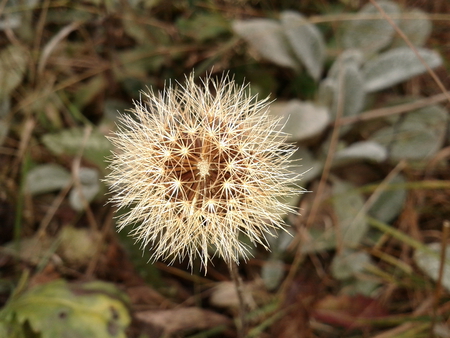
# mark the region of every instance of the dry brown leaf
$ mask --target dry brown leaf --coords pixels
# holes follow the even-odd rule
[[[171,334],[182,331],[191,330],[202,330],[222,325],[227,325],[231,323],[231,320],[227,317],[208,310],[204,310],[196,307],[192,307],[188,308],[182,308],[159,311],[144,311],[136,313],[136,318],[141,321],[156,327],[162,328],[165,334]]]
[[[172,302],[164,297],[155,290],[147,285],[138,285],[136,286],[132,286],[127,289],[127,293],[130,298],[131,302],[134,306],[147,306],[147,311],[149,307],[154,307],[172,305]]]
[[[210,301],[213,306],[225,308],[235,308],[239,307],[239,300],[235,284],[227,281],[219,283],[212,291]],[[243,295],[245,303],[251,308],[255,308],[256,304],[253,298],[252,293],[252,285],[248,284],[244,284],[244,295]]]
[[[313,313],[313,317],[319,321],[333,325],[341,326],[349,329],[370,327],[370,319],[377,319],[388,315],[388,313],[377,299],[359,295],[353,296],[343,295],[335,296],[331,295],[327,295],[318,302]]]

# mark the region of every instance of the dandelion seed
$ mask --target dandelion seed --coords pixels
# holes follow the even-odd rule
[[[282,216],[285,212],[293,212],[292,208],[280,201],[284,197],[298,193],[302,190],[294,184],[297,178],[290,170],[290,157],[295,150],[293,146],[285,143],[286,135],[279,130],[278,121],[273,120],[267,113],[268,99],[259,101],[248,94],[248,85],[238,86],[226,74],[219,81],[207,77],[200,86],[195,84],[193,73],[182,86],[169,86],[161,93],[142,93],[146,103],[136,102],[133,111],[135,118],[129,115],[121,115],[119,129],[110,139],[117,149],[113,156],[109,167],[111,171],[106,179],[112,194],[111,201],[120,208],[130,206],[131,210],[121,216],[118,221],[119,230],[132,225],[131,235],[152,251],[152,258],[170,260],[188,258],[190,266],[198,255],[204,268],[213,255],[219,254],[228,264],[248,258],[249,251],[247,246],[239,240],[239,234],[245,234],[253,244],[258,243],[268,249],[265,236],[271,234],[270,229],[282,229],[284,224]]]

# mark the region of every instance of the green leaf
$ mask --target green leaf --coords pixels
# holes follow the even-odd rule
[[[371,139],[385,146],[389,149],[390,159],[395,162],[402,159],[417,160],[423,160],[435,154],[441,148],[445,138],[446,127],[448,120],[448,112],[441,106],[436,105],[423,108],[409,113],[395,124],[384,128],[372,135]]]
[[[403,209],[407,194],[404,188],[392,190],[388,186],[379,196],[376,200],[372,205],[368,212],[369,215],[385,223],[390,223],[394,218],[398,216]],[[401,175],[397,175],[399,176],[394,177],[390,183],[391,184],[401,184],[405,183],[405,178]]]
[[[278,234],[278,238],[276,240],[276,244],[272,246],[271,244],[271,248],[272,247],[274,252],[277,251],[282,254],[286,252],[288,248],[291,244],[294,239],[296,234],[292,227],[290,227],[286,229],[286,231],[281,230]]]
[[[356,67],[358,70],[364,61],[364,57],[361,51],[353,49],[349,50],[344,50],[336,59],[332,65],[328,73],[328,78],[338,79],[342,70],[348,67]]]
[[[68,186],[71,181],[71,175],[69,171],[61,166],[56,164],[49,163],[40,165],[32,169],[27,173],[26,178],[26,184],[25,182],[26,191],[33,195],[41,194],[50,192],[62,189]]]
[[[5,338],[30,338],[26,336],[26,334],[20,325],[16,323],[9,323],[1,321],[1,317],[0,320],[0,337]]]
[[[414,260],[418,267],[429,277],[436,282],[438,280],[440,263],[440,255],[442,248],[441,243],[432,243],[427,245],[427,248],[432,251],[436,252],[436,256],[424,250],[415,250],[414,256]],[[450,292],[450,246],[447,246],[446,251],[446,259],[444,263],[444,270],[443,277],[441,282],[443,287],[447,289],[448,292]]]
[[[172,40],[170,35],[166,28],[161,26],[155,18],[149,17],[147,13],[142,13],[132,12],[132,10],[125,9],[121,14],[123,28],[126,34],[134,39],[137,43],[137,47],[154,48],[165,46],[171,43]],[[105,0],[98,0],[102,2]]]
[[[229,31],[230,29],[228,22],[224,18],[223,16],[216,13],[210,13],[203,13],[195,14],[191,17],[187,18],[183,17],[177,21],[177,26],[182,34],[186,35],[198,41],[203,42],[209,39],[215,38],[219,35]]]
[[[334,257],[331,266],[331,270],[333,277],[339,280],[344,280],[353,277],[359,273],[363,272],[366,266],[370,261],[370,256],[365,252],[360,251],[356,251],[349,249],[345,249]]]
[[[411,43],[412,43],[416,46],[423,46],[430,35],[432,31],[432,23],[427,14],[419,9],[413,9],[410,11],[402,13],[405,17],[400,21],[399,26],[400,30],[407,36]],[[407,45],[403,38],[398,35],[394,36],[393,46],[396,47],[405,46]]]
[[[105,288],[98,288],[100,282],[94,282],[96,286],[93,291],[90,283],[75,285],[70,285],[61,279],[47,284],[36,286],[27,292],[12,300],[7,304],[5,317],[9,319],[9,324],[13,326],[19,324],[23,325],[27,322],[33,331],[40,334],[40,338],[52,338],[56,337],[67,338],[126,338],[125,331],[131,320],[126,305],[123,301],[123,297],[119,291],[107,283],[101,283]]]
[[[364,86],[367,92],[373,92],[388,88],[422,73],[426,72],[426,68],[421,61],[409,47],[399,47],[381,54],[367,62],[363,67],[363,71],[365,83]],[[427,63],[430,68],[436,68],[442,64],[442,59],[438,53],[428,49],[418,48],[418,52],[422,59]]]
[[[390,44],[394,35],[394,29],[381,15],[376,7],[369,3],[362,8],[356,15],[357,20],[352,20],[346,25],[342,34],[342,41],[344,48],[349,49],[355,48],[361,50],[365,55],[369,55],[374,52],[378,51]],[[386,13],[390,15],[397,25],[399,20],[394,17],[400,13],[400,9],[396,3],[389,1],[377,1],[378,4]],[[370,19],[367,17],[372,17],[376,15],[380,17],[379,19]]]
[[[297,151],[290,157],[293,162],[293,168],[290,169],[296,173],[301,175],[301,184],[304,185],[317,177],[322,173],[324,162],[315,158],[312,154],[307,148],[303,147],[299,147]]]
[[[114,11],[117,11],[117,9],[119,5],[119,0],[88,0],[86,1],[98,7],[104,6],[105,9],[107,13],[110,13]]]
[[[302,254],[314,253],[334,249],[336,246],[336,242],[335,229],[333,228],[320,229],[316,228],[312,228],[308,230],[305,229],[302,237],[301,250]]]
[[[284,229],[278,229],[280,230],[271,229],[270,234],[266,236],[267,242],[271,250],[270,259],[277,259],[285,254],[288,248],[291,244],[296,234],[295,230],[291,227],[287,227]]]
[[[116,75],[121,81],[123,77],[135,77],[143,81],[147,81],[147,72],[158,70],[167,60],[167,56],[158,54],[153,46],[144,45],[142,46],[138,46],[130,50],[117,51],[116,55],[122,66],[119,69],[115,70]]]
[[[4,144],[2,143],[4,142],[9,131],[10,125],[10,121],[7,119],[5,119],[10,110],[11,105],[11,101],[9,96],[7,97],[0,98],[0,146]]]
[[[100,232],[86,228],[76,228],[67,224],[60,231],[58,235],[58,241],[59,245],[57,251],[58,254],[68,266],[77,268],[82,267],[86,267],[92,259],[96,253],[102,251],[97,247],[102,244]]]
[[[131,37],[137,42],[138,46],[145,46],[146,44],[151,46],[153,41],[150,38],[150,34],[147,25],[142,24],[141,22],[136,20],[136,15],[129,12],[125,12],[122,16],[122,23],[124,31],[127,35]]]
[[[84,128],[73,128],[71,129],[67,129],[54,134],[47,134],[42,137],[42,141],[49,150],[56,155],[65,155],[74,156],[78,154],[83,145],[84,133],[85,133]],[[84,147],[83,157],[95,164],[100,168],[105,168],[104,157],[109,156],[112,148],[111,144],[102,133],[95,129],[94,128]]]
[[[315,225],[311,228],[303,231],[301,235],[302,241],[301,246],[301,250],[304,254],[334,249],[337,244],[337,240],[342,241],[344,248],[352,248],[358,245],[367,232],[369,225],[366,220],[365,213],[362,211],[364,207],[364,198],[348,183],[335,179],[333,185],[333,204],[334,210],[338,224],[325,228],[320,228]],[[337,238],[336,231],[340,232]]]
[[[356,142],[345,148],[341,150],[337,151],[333,159],[333,166],[335,166],[358,162],[364,161],[381,162],[385,160],[388,156],[387,149],[383,146],[375,142],[371,141],[362,141],[360,142]]]
[[[285,11],[281,13],[281,22],[284,31],[295,55],[303,64],[310,75],[316,80],[318,80],[321,74],[326,54],[326,46],[322,35],[315,25],[312,24],[299,13],[291,11]]]
[[[295,176],[296,173],[298,180],[296,184],[303,186],[321,174],[323,166],[322,162],[315,159],[311,153],[305,147],[299,147],[295,153],[291,156],[292,164],[291,170]],[[295,209],[298,208],[301,196],[290,195],[291,196],[282,196],[276,197],[283,203]],[[278,253],[279,250],[284,251],[284,249],[278,248],[279,244],[271,244],[274,253]],[[280,232],[278,239],[281,240],[286,235],[291,238],[291,236],[285,232]],[[288,216],[287,212],[281,217]],[[294,189],[299,189],[299,187],[295,185]]]
[[[366,233],[369,226],[366,220],[364,211],[364,199],[359,193],[354,190],[352,185],[343,181],[336,180],[333,185],[333,205],[335,213],[337,217],[338,225],[336,228],[341,232],[340,237],[345,247],[353,247],[358,245]]]
[[[0,120],[0,146],[2,146],[5,139],[8,133],[9,129],[9,125],[6,121]]]
[[[329,71],[327,78],[320,83],[318,97],[318,101],[330,108],[331,116],[335,117],[338,113],[342,108],[342,116],[353,116],[359,114],[364,107],[366,94],[364,88],[364,80],[361,72],[359,68],[363,59],[361,52],[357,50],[346,50],[336,59]],[[346,132],[351,126],[341,126],[341,132]]]
[[[46,18],[46,22],[50,22],[55,25],[64,25],[71,24],[76,21],[81,22],[92,22],[95,18],[95,14],[91,12],[86,10],[81,6],[78,7],[74,6],[63,10],[49,10]]]
[[[118,235],[121,244],[126,251],[128,256],[134,267],[139,274],[143,279],[147,283],[155,287],[159,287],[164,285],[164,281],[162,279],[160,271],[153,263],[152,265],[151,256],[152,252],[148,250],[144,250],[138,245],[136,245],[136,240],[130,237],[126,231],[119,231],[117,235]],[[118,211],[118,217],[126,211],[122,209]]]
[[[11,29],[15,29],[19,28],[25,24],[23,18],[28,16],[26,14],[32,12],[35,7],[39,4],[39,0],[7,0],[2,6],[2,14],[0,18],[0,31]]]
[[[281,281],[284,275],[284,262],[280,260],[276,259],[265,261],[262,267],[261,273],[261,277],[265,286],[269,290],[273,290],[277,288]]]
[[[358,68],[356,64],[345,63],[343,62],[340,70],[341,74],[336,74],[336,77],[333,78],[334,82],[334,93],[332,101],[331,114],[333,117],[337,116],[339,109],[342,109],[342,116],[353,116],[359,114],[362,110],[364,106],[365,100],[364,80],[361,72]]]
[[[10,111],[11,107],[11,99],[9,96],[1,99],[0,100],[0,121],[8,115]]]
[[[90,168],[79,168],[79,175],[80,187],[75,186],[71,191],[69,196],[69,200],[71,207],[75,210],[80,211],[84,209],[84,205],[83,201],[89,203],[93,200],[100,190],[99,174],[97,170]]]
[[[317,95],[317,104],[324,106],[330,109],[332,108],[334,97],[337,90],[337,84],[334,78],[325,78],[320,82]]]
[[[233,22],[232,27],[235,33],[241,37],[251,46],[259,52],[261,56],[274,63],[280,66],[291,68],[296,70],[300,67],[292,55],[281,25],[279,22],[269,19],[253,19],[251,20],[237,20]]]
[[[124,101],[116,99],[106,99],[104,102],[104,107],[103,114],[106,124],[109,124],[109,122],[117,122],[121,113],[128,109],[129,109],[129,104]]]
[[[15,240],[4,245],[3,250],[8,254],[19,259],[30,263],[34,265],[39,265],[48,259],[50,255],[54,254],[56,249],[57,245],[52,238],[40,236],[36,236],[28,238],[20,238],[20,240]]]
[[[5,48],[0,51],[0,100],[2,100],[10,94],[22,81],[26,68],[28,60],[27,55],[27,51],[21,47],[15,44],[10,44]]]
[[[96,76],[95,76],[88,80],[83,85],[78,87],[74,94],[73,103],[79,110],[92,102],[92,100],[107,88],[108,84],[106,77],[101,74]]]
[[[318,106],[310,102],[304,102],[295,99],[288,102],[277,102],[272,104],[270,108],[271,114],[277,117],[282,117],[281,124],[284,125],[283,132],[290,134],[289,141],[299,141],[311,138],[321,134],[329,124],[329,114],[327,109],[322,106]]]
[[[2,7],[2,12],[6,12],[1,14],[0,21],[0,32],[8,29],[15,29],[19,27],[22,23],[22,17],[18,11],[18,8],[20,5],[17,0],[10,0],[5,2],[3,9]]]

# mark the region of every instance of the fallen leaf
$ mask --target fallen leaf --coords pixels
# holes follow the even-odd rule
[[[360,328],[370,326],[368,320],[387,316],[388,313],[376,299],[360,295],[355,296],[341,295],[337,296],[329,295],[323,298],[316,303],[315,309],[312,314],[315,319],[328,324],[341,326],[349,329]]]
[[[135,315],[137,319],[147,324],[161,328],[166,335],[189,330],[203,330],[215,327],[221,325],[227,325],[231,324],[231,320],[227,317],[211,311],[193,307],[182,308],[159,311],[147,311],[137,312]]]
[[[160,294],[156,290],[152,288],[147,285],[138,285],[127,288],[127,293],[130,299],[130,301],[134,306],[138,305],[142,305],[147,306],[147,310],[151,306],[158,307],[164,305],[171,304],[171,301]]]
[[[233,282],[222,282],[217,285],[212,291],[210,301],[213,306],[227,308],[237,308],[239,305],[239,301],[235,286]],[[244,300],[247,305],[251,308],[255,308],[255,302],[252,296],[252,286],[247,283],[244,287]]]
[[[2,310],[0,317],[5,318],[6,331],[10,333],[13,328],[19,332],[27,332],[27,326],[42,338],[65,337],[92,338],[126,338],[125,330],[131,322],[127,306],[127,298],[112,284],[96,281],[80,284],[69,284],[63,280],[57,280],[52,282],[34,287],[24,293],[12,298]],[[25,334],[17,336],[25,337]]]
[[[101,235],[99,232],[84,228],[75,228],[71,226],[64,226],[61,230],[58,236],[60,243],[57,252],[61,257],[69,266],[84,267],[88,265],[94,255],[98,252],[103,250],[101,241]]]

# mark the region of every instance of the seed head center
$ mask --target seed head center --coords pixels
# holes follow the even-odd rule
[[[202,159],[202,160],[198,162],[197,167],[198,168],[200,177],[204,178],[205,177],[208,175],[209,175],[210,166],[210,162],[206,159]]]

